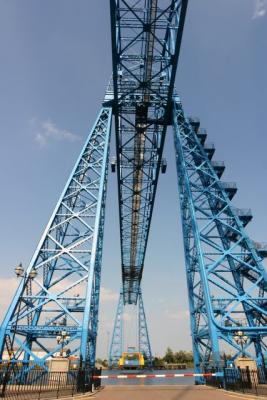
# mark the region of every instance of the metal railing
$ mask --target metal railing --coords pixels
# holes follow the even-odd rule
[[[236,368],[224,368],[223,378],[214,377],[212,376],[206,378],[206,383],[208,386],[212,386],[225,389],[230,391],[239,392],[256,395],[257,396],[267,396],[267,373],[266,368],[262,367],[254,370],[248,368],[244,369]]]
[[[73,396],[77,393],[83,394],[81,393],[91,392],[93,388],[97,389],[100,385],[100,379],[93,382],[93,376],[96,375],[101,376],[101,370],[94,370],[86,371],[79,369],[75,369],[64,372],[54,372],[38,369],[28,370],[30,369],[20,368],[15,370],[11,367],[7,368],[3,367],[0,370],[0,397],[13,400],[33,399],[58,398],[69,396]]]

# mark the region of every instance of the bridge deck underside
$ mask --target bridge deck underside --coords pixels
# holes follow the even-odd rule
[[[187,1],[140,0],[136,1],[129,0],[121,2],[111,1],[112,40],[113,58],[113,77],[114,105],[117,151],[117,166],[119,194],[122,272],[124,303],[136,304],[142,275],[149,231],[162,156],[165,135],[167,127],[170,121],[170,112],[174,81],[181,39]]]

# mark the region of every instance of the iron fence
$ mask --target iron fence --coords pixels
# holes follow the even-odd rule
[[[73,396],[77,393],[81,394],[92,391],[93,385],[94,383],[94,388],[98,388],[100,385],[100,379],[97,379],[93,384],[93,375],[101,375],[101,370],[91,370],[87,371],[78,369],[65,372],[51,372],[46,370],[23,368],[16,368],[12,367],[6,368],[0,368],[0,397],[12,400],[14,399],[19,400],[53,398],[59,398],[67,396]]]
[[[222,387],[227,390],[239,392],[261,396],[267,396],[267,373],[266,368],[262,367],[255,370],[252,370],[247,367],[246,369],[234,368],[224,368],[224,373],[222,378],[214,377],[206,377],[206,385],[222,388]]]

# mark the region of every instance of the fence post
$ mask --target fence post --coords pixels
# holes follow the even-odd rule
[[[257,397],[258,395],[258,385],[259,381],[258,379],[257,370],[255,371],[250,371],[253,375],[252,379],[253,377],[252,389],[253,387],[253,382],[255,386],[255,390]]]
[[[59,372],[59,377],[57,391],[57,399],[58,397],[60,387],[61,377],[62,372]]]
[[[251,389],[252,387],[251,374],[250,370],[248,366],[246,366],[246,373],[248,385],[248,389],[249,388]]]
[[[94,369],[90,368],[90,370],[88,372],[88,381],[87,390],[85,391],[89,392],[88,391],[92,392],[93,390],[93,381]]]
[[[10,374],[9,370],[10,364],[9,362],[6,370],[5,372],[4,370],[3,382],[2,386],[1,397],[5,397],[6,387],[9,380],[9,376]]]
[[[73,376],[72,387],[72,398],[74,394],[74,392],[75,382],[77,386],[78,372],[79,371],[75,371],[74,377],[73,375],[72,378]]]
[[[84,371],[81,366],[78,371],[77,380],[77,391],[78,393],[82,393],[83,392],[84,394],[85,386],[85,375]]]
[[[240,367],[238,367],[238,371],[240,379],[239,379],[241,384],[240,386],[239,384],[240,388],[242,388],[242,392],[245,393],[245,389],[244,384],[243,375],[242,371]]]
[[[93,379],[92,382],[94,386],[94,389],[98,389],[101,385],[101,380],[102,368],[95,368],[93,374],[93,376],[97,376],[97,378]]]
[[[223,389],[227,390],[226,381],[226,367],[223,367]]]
[[[38,373],[40,376],[39,388],[39,392],[38,399],[40,400],[43,387],[44,386],[43,381],[42,371],[36,370],[35,372],[35,376],[33,380],[34,382],[35,378],[37,383],[38,381]],[[27,376],[28,378],[28,373]]]

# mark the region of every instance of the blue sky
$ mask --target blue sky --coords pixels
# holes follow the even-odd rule
[[[0,0],[0,48],[1,56],[0,79],[0,173],[2,192],[0,199],[1,211],[0,273],[1,277],[0,304],[5,308],[16,286],[13,269],[21,260],[26,267],[99,109],[111,71],[110,27],[109,22],[109,1],[65,0]],[[266,186],[267,160],[266,150],[267,42],[267,0],[190,0],[176,84],[187,114],[200,117],[202,126],[208,130],[209,140],[216,144],[215,160],[224,160],[226,164],[225,181],[237,181],[239,190],[234,202],[239,208],[252,208],[254,218],[247,230],[255,240],[267,242]],[[154,353],[162,354],[168,345],[176,349],[191,349],[188,318],[181,229],[172,143],[171,129],[167,137],[165,152],[168,162],[167,174],[160,177],[159,186],[146,260],[143,284],[143,294]],[[116,183],[116,176],[110,174],[109,179],[102,282],[103,287],[101,305],[98,355],[105,356],[107,347],[107,331],[111,331],[120,282],[119,238]],[[114,156],[114,145],[110,154]]]

